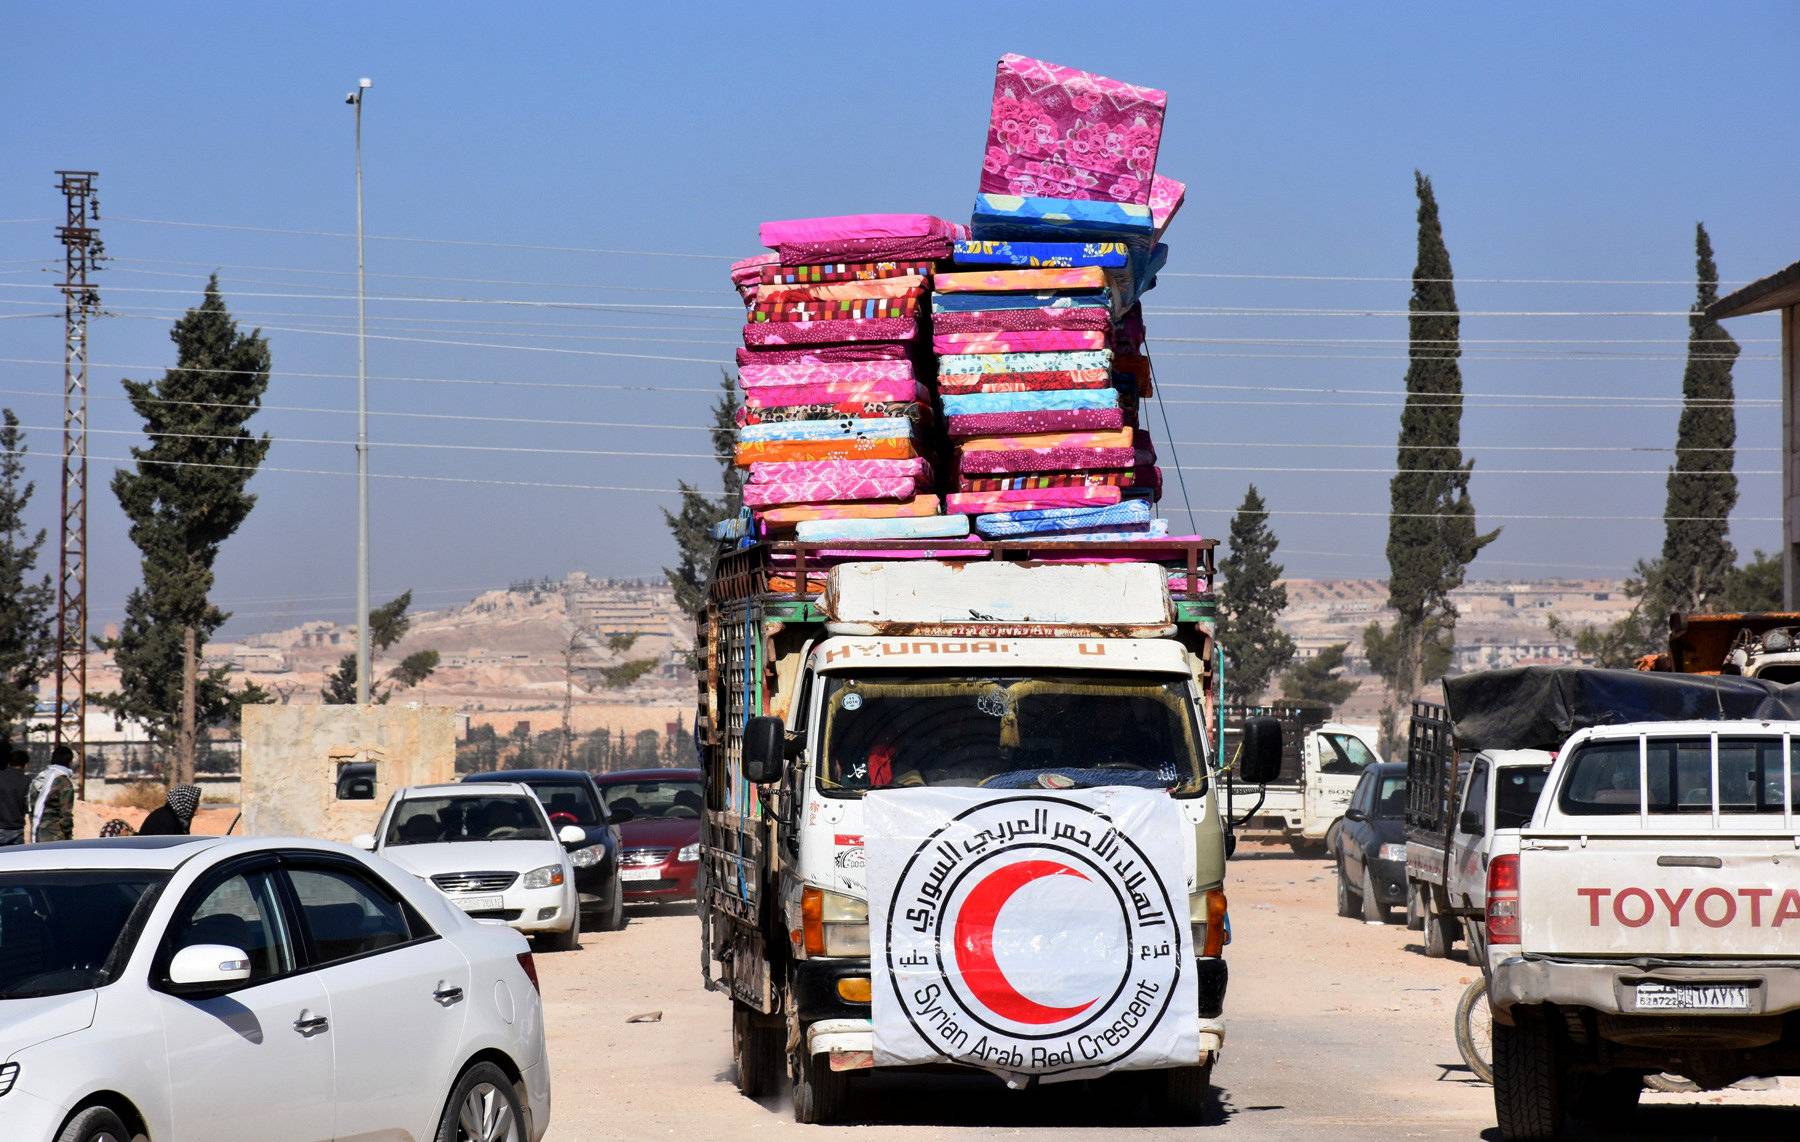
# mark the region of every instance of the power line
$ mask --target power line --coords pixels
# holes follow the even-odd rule
[[[549,252],[619,256],[638,256],[730,262],[736,260],[732,256],[679,252],[608,248],[567,247],[541,244],[367,234],[365,240],[404,243],[498,249],[516,249]],[[343,232],[180,221],[109,216],[108,222],[203,229],[345,239],[354,238],[354,234]]]

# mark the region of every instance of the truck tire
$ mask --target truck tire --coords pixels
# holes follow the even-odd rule
[[[829,1054],[809,1054],[803,1042],[789,1058],[794,1121],[803,1124],[835,1124],[842,1118],[847,1098],[848,1079],[846,1073],[831,1070]]]
[[[1204,1063],[1194,1066],[1174,1068],[1160,1072],[1163,1084],[1158,1106],[1163,1118],[1173,1125],[1201,1125],[1210,1120],[1214,1105],[1214,1099],[1210,1079],[1213,1060],[1210,1056]]]
[[[1380,903],[1372,873],[1366,863],[1361,884],[1362,905],[1361,910],[1362,918],[1367,922],[1385,924],[1390,922],[1389,909]]]
[[[1358,913],[1359,905],[1350,889],[1346,870],[1341,855],[1338,860],[1336,877],[1337,887],[1337,912],[1339,917],[1354,918]]]
[[[732,1040],[735,1084],[742,1094],[754,1100],[773,1094],[780,1079],[784,1056],[784,1037],[781,1025],[760,1014],[746,1004],[733,1001]]]
[[[1427,885],[1422,892],[1424,909],[1423,918],[1426,955],[1435,958],[1446,958],[1454,943],[1453,920],[1447,920],[1440,911],[1436,891]]]
[[[1545,1142],[1562,1137],[1567,1119],[1567,1079],[1563,1065],[1561,1039],[1558,1028],[1535,1012],[1515,1007],[1513,1027],[1496,1022],[1493,1027],[1493,1088],[1497,1122],[1501,1136],[1507,1142]]]
[[[1422,903],[1423,889],[1417,881],[1408,880],[1407,889],[1406,912],[1406,925],[1409,930],[1420,931],[1424,928],[1423,908]]]

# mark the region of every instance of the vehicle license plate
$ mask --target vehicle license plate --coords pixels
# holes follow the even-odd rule
[[[619,874],[621,881],[645,881],[659,879],[661,875],[661,870],[657,868],[634,868],[632,869],[622,869]]]
[[[466,911],[477,911],[496,910],[502,908],[504,901],[502,896],[454,896],[449,899],[460,908]]]
[[[1638,1010],[1747,1010],[1749,1006],[1749,987],[1742,985],[1667,984],[1643,981],[1636,986],[1636,1006]]]

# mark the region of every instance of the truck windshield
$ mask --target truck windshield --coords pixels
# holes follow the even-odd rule
[[[828,675],[823,721],[822,788],[846,792],[917,786],[977,786],[1000,789],[1122,785],[1170,789],[1184,795],[1203,791],[1205,778],[1188,680],[1166,675],[1056,673],[1027,677],[885,672],[860,676]]]
[[[1640,812],[1640,785],[1648,786],[1644,800],[1651,814],[1712,813],[1714,801],[1711,740],[1707,737],[1648,739],[1641,767],[1644,777],[1640,782],[1640,746],[1637,738],[1588,742],[1571,759],[1558,797],[1562,812],[1574,815],[1620,815]],[[1720,738],[1717,773],[1719,810],[1724,813],[1779,813],[1783,811],[1783,739],[1779,737]],[[1800,793],[1799,777],[1793,783]]]
[[[1496,774],[1494,827],[1498,829],[1523,828],[1531,819],[1548,775],[1548,766],[1512,766],[1498,769]]]

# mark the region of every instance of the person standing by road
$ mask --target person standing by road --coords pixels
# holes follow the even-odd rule
[[[201,801],[201,789],[195,784],[182,784],[171,787],[167,793],[165,805],[148,814],[137,831],[137,835],[188,835],[193,818]]]
[[[28,755],[24,750],[14,751],[0,740],[0,755],[4,760],[0,767],[0,846],[24,844],[24,833],[28,804],[28,783],[25,773]]]
[[[72,750],[64,745],[57,745],[52,753],[50,763],[32,779],[29,796],[32,824],[31,838],[34,843],[73,840],[75,788],[75,775],[71,765],[74,759]]]

